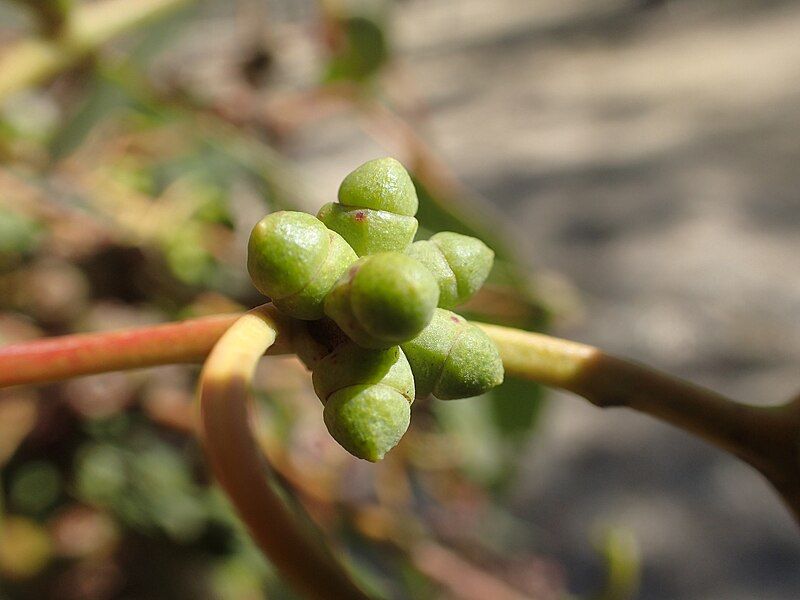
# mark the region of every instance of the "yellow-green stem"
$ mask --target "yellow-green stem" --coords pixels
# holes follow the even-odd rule
[[[200,384],[201,435],[213,472],[237,509],[239,515],[260,547],[291,585],[306,597],[321,599],[363,600],[367,597],[349,578],[342,567],[319,539],[304,527],[307,523],[298,520],[275,489],[269,475],[269,467],[259,450],[249,425],[249,389],[255,367],[260,358],[273,343],[291,344],[291,324],[269,307],[259,307],[239,318],[215,345],[204,366]]]
[[[795,518],[800,524],[800,401],[778,406],[757,406],[739,403],[714,392],[635,362],[613,356],[591,346],[500,326],[478,324],[497,344],[507,372],[512,375],[571,391],[582,396],[600,408],[625,407],[647,414],[685,430],[740,458],[761,472],[777,490]]]

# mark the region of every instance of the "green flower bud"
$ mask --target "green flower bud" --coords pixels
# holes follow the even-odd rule
[[[355,456],[375,463],[382,459],[386,453],[398,443],[409,426],[410,418],[410,405],[404,396],[389,386],[380,384],[350,386],[332,394],[328,399],[323,412],[324,421],[330,433],[342,447]]]
[[[353,385],[366,384],[383,384],[393,388],[403,395],[410,404],[415,398],[413,373],[407,359],[398,345],[382,350],[373,350],[365,349],[352,342],[346,342],[336,348],[316,364],[312,376],[312,380],[315,392],[324,404],[330,395],[339,390]]]
[[[349,268],[335,284],[324,301],[324,312],[358,345],[368,348],[386,348],[411,339],[424,329],[430,321],[438,301],[439,290],[434,277],[421,263],[407,256],[397,253],[382,253],[361,259]]]
[[[401,345],[414,373],[416,396],[423,397],[431,394],[443,400],[471,397],[482,394],[503,382],[504,371],[501,359],[495,345],[483,331],[455,313],[441,309],[437,309],[431,322],[417,337]]]
[[[436,234],[426,241],[415,242],[406,250],[406,254],[413,257],[427,266],[437,280],[440,290],[439,306],[443,308],[451,308],[463,303],[478,291],[488,276],[493,264],[494,252],[479,239],[451,232],[442,232]]]
[[[312,216],[302,212],[280,211],[266,216],[253,228],[248,245],[248,270],[256,288],[271,298],[275,306],[284,313],[299,319],[313,320],[323,317],[323,301],[334,284],[342,274],[358,257],[340,235],[327,229],[324,224]]]
[[[367,208],[413,217],[418,210],[418,199],[414,185],[408,173],[399,161],[390,157],[367,161],[345,177],[340,186],[338,193],[338,201],[345,206]]]
[[[324,420],[331,435],[354,456],[374,462],[382,459],[386,452],[395,446],[408,428],[410,417],[410,405],[414,398],[414,379],[408,361],[398,346],[379,351],[363,349],[350,341],[339,346],[315,365],[312,377],[315,391],[325,405]]]
[[[414,217],[418,207],[418,200],[412,180],[401,164],[393,158],[380,158],[365,163],[346,176],[339,189],[338,197],[339,203],[325,204],[317,215],[329,228],[339,233],[353,248],[358,255],[362,256],[389,251],[403,251],[410,245],[419,225]]]

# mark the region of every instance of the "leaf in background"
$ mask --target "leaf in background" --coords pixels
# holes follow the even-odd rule
[[[515,443],[522,439],[526,438],[535,426],[540,415],[543,393],[543,388],[539,384],[516,378],[506,377],[503,385],[496,388],[490,393],[490,401],[492,421],[498,429],[505,440],[510,443]]]
[[[456,456],[461,469],[469,478],[482,484],[493,484],[505,468],[503,464],[504,456],[501,437],[498,430],[493,424],[491,414],[491,401],[488,393],[481,396],[461,401],[432,401],[431,408],[445,433],[452,441],[453,455]]]
[[[518,254],[509,247],[509,237],[497,234],[505,230],[503,224],[489,214],[471,214],[466,206],[451,199],[443,199],[433,194],[419,178],[412,175],[419,199],[419,209],[417,215],[422,231],[417,239],[423,239],[435,231],[452,231],[482,239],[495,253],[495,264],[483,290],[460,311],[466,316],[494,323],[536,330],[545,328],[549,319],[549,310],[536,295],[528,268],[522,262]]]
[[[94,127],[114,113],[126,109],[141,107],[126,91],[114,81],[106,77],[102,71],[94,70],[82,101],[62,125],[49,143],[52,160],[59,160],[77,149]]]
[[[471,478],[499,492],[504,490],[513,480],[519,464],[519,454],[537,425],[543,402],[543,388],[535,383],[508,377],[504,384],[481,396],[462,401],[433,401],[431,407],[446,433],[452,437],[461,467]]]
[[[521,379],[506,377],[504,383],[490,392],[490,412],[493,423],[501,439],[504,469],[497,474],[494,484],[495,491],[502,492],[513,482],[521,464],[520,455],[539,422],[545,400],[544,388],[539,384]]]
[[[387,62],[390,55],[384,23],[371,15],[351,15],[338,19],[334,25],[338,35],[334,45],[333,54],[330,58],[324,80],[327,82],[346,81],[363,82],[375,76]]]
[[[132,37],[130,48],[125,54],[125,61],[137,69],[143,69],[162,51],[170,45],[174,45],[182,30],[190,24],[193,19],[197,19],[201,10],[199,2],[190,2],[183,6],[170,12],[149,23],[146,27],[138,29]]]
[[[0,207],[0,267],[4,267],[17,261],[21,257],[34,251],[38,245],[41,237],[41,228],[37,222],[17,212]]]
[[[8,489],[10,506],[20,512],[32,516],[40,517],[57,502],[61,494],[62,484],[60,472],[54,465],[46,461],[31,461],[20,466],[12,473]]]

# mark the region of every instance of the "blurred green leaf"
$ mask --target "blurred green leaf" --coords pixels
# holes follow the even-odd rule
[[[58,469],[52,464],[46,461],[31,461],[20,466],[12,475],[9,488],[10,505],[22,513],[33,516],[40,516],[56,503],[61,493],[62,485],[61,475]]]
[[[109,509],[130,527],[145,532],[159,531],[179,542],[193,541],[201,534],[212,512],[207,490],[198,486],[191,477],[191,469],[184,455],[146,430],[138,427],[114,443],[105,441],[88,443],[77,453],[75,489],[78,496],[89,503]]]
[[[58,160],[69,154],[79,147],[89,133],[102,121],[112,114],[123,109],[144,109],[141,105],[114,81],[105,76],[104,71],[96,70],[92,72],[90,81],[86,87],[83,99],[60,127],[50,142],[49,149],[53,160]]]
[[[330,58],[326,73],[325,80],[330,82],[344,80],[362,82],[376,75],[388,60],[390,54],[385,31],[385,24],[371,16],[361,15],[353,15],[340,19],[337,24],[342,35],[342,39],[336,51]]]
[[[505,440],[512,443],[526,437],[534,428],[541,413],[543,395],[543,387],[533,382],[511,377],[506,377],[503,384],[493,390],[490,395],[491,419]]]
[[[468,475],[476,481],[501,492],[513,479],[519,463],[519,454],[537,425],[543,401],[543,391],[540,385],[508,377],[504,384],[481,396],[463,401],[437,401],[432,404],[433,410],[448,435],[452,436],[457,447],[461,466]]]
[[[451,437],[463,472],[475,481],[484,484],[492,484],[505,469],[503,463],[504,457],[501,437],[491,418],[491,401],[489,394],[461,401],[433,401],[432,409],[447,435]]]
[[[37,222],[17,212],[0,208],[0,267],[5,263],[12,262],[22,256],[30,253],[36,249],[41,237],[41,228]]]
[[[216,275],[216,262],[213,256],[206,248],[204,244],[204,230],[196,224],[189,222],[177,228],[166,241],[164,249],[167,261],[172,271],[180,281],[193,285],[210,284]]]

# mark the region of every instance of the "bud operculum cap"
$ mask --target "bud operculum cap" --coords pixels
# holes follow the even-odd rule
[[[430,238],[439,248],[456,276],[458,291],[458,304],[464,302],[478,291],[484,283],[492,268],[494,257],[494,253],[487,245],[477,238],[452,232],[440,232]]]
[[[252,280],[257,289],[274,300],[291,295],[303,289],[317,272],[327,257],[330,243],[329,231],[321,221],[306,213],[291,211],[279,211],[266,216],[257,223],[251,233],[248,244],[248,270]]]
[[[402,350],[396,346],[383,350],[370,350],[362,348],[352,342],[346,342],[335,349],[315,365],[312,378],[315,391],[325,406],[324,421],[331,435],[349,452],[357,457],[374,462],[383,458],[386,452],[395,446],[408,428],[410,417],[410,406],[414,398],[414,378],[409,364]]]
[[[438,301],[439,290],[435,280],[427,268],[413,258],[397,253],[383,253],[360,259],[344,273],[325,300],[324,310],[354,342],[366,348],[386,348],[413,338],[427,326],[432,317]]]
[[[338,201],[345,206],[367,208],[412,217],[416,214],[418,207],[418,199],[414,185],[408,173],[401,163],[394,158],[386,157],[371,160],[363,164],[347,175],[341,183],[338,193]]]
[[[440,290],[439,306],[443,308],[452,308],[466,301],[480,289],[491,271],[495,253],[479,239],[452,232],[439,232],[426,241],[415,242],[406,250],[406,254],[415,258],[424,264],[430,270],[437,280]]]
[[[503,364],[496,347],[484,331],[469,322],[462,333],[455,339],[448,356],[444,362],[442,370],[433,392],[436,397],[442,400],[468,398],[482,394],[502,383],[504,376]]]
[[[481,394],[503,382],[504,369],[497,348],[484,332],[455,313],[442,309],[437,309],[431,322],[417,337],[401,345],[414,374],[417,398],[432,394],[440,399],[453,399],[469,397]]]
[[[367,384],[347,387],[332,394],[327,400],[323,413],[324,421],[329,432],[339,444],[354,456],[373,462],[381,460],[388,451],[396,446],[408,428],[410,420],[410,404],[402,394],[390,386],[381,384]]]

